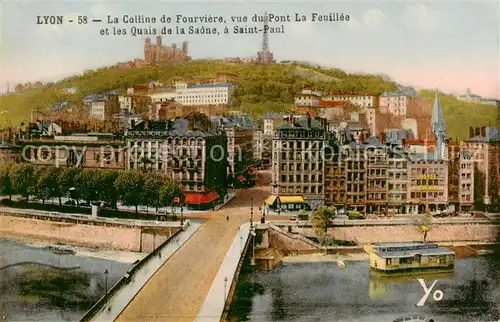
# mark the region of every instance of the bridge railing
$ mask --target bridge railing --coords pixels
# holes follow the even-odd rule
[[[1,208],[0,211],[0,215],[8,215],[46,220],[69,221],[77,221],[80,223],[84,221],[89,224],[109,224],[125,226],[142,227],[157,227],[161,228],[174,227],[180,227],[180,223],[178,222],[157,221],[145,220],[123,219],[114,218],[98,217],[82,214],[69,214],[65,213],[36,210]]]
[[[163,243],[153,251],[146,256],[130,269],[126,273],[118,282],[114,284],[112,288],[91,307],[80,320],[80,322],[87,322],[92,320],[109,302],[118,291],[125,285],[129,283],[137,272],[153,258],[156,258],[158,254],[164,246],[170,242],[180,234],[183,230],[179,230],[171,236]]]

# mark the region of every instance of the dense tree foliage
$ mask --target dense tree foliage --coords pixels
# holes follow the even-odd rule
[[[39,167],[28,164],[15,164],[10,166],[0,165],[0,195],[6,195],[21,194],[27,201],[30,196],[43,201],[56,198],[62,206],[61,198],[68,197],[77,200],[83,200],[88,203],[103,202],[109,207],[116,208],[119,201],[128,206],[135,206],[137,213],[139,205],[157,208],[171,205],[173,197],[181,194],[179,186],[176,182],[159,174],[145,174],[139,171],[124,171],[104,170],[73,168]]]
[[[324,206],[312,212],[312,216],[314,224],[315,232],[322,242],[323,243],[327,243],[328,233],[328,229],[330,225],[330,221],[334,218],[335,212],[332,208]]]

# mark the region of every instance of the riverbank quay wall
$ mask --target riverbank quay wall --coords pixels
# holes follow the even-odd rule
[[[0,208],[0,236],[22,239],[31,239],[58,242],[75,245],[139,252],[152,252],[180,229],[180,222],[157,222],[138,220],[126,220],[110,218],[95,217],[87,215],[69,214],[31,210],[4,208]]]
[[[328,235],[333,238],[339,240],[356,242],[358,244],[370,243],[423,241],[423,234],[419,228],[420,224],[420,220],[392,220],[357,220],[333,221],[328,230]],[[500,228],[500,222],[496,220],[478,219],[440,219],[435,221],[430,225],[430,229],[427,234],[427,241],[432,242],[495,242]],[[317,237],[311,224],[303,224],[295,222],[273,222],[273,225],[279,227],[282,231],[307,237]],[[286,239],[291,249],[298,249],[292,243],[291,239]],[[300,248],[308,248],[302,242]]]

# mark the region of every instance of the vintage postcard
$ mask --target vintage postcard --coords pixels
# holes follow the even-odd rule
[[[0,128],[0,321],[213,321],[440,322],[500,321],[500,5],[498,1],[270,1],[48,1],[0,0]]]

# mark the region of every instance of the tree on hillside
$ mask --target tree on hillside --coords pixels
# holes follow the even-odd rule
[[[9,177],[9,173],[10,165],[8,164],[3,164],[5,165],[0,165],[0,196],[5,195],[9,195],[9,199],[10,201],[13,193],[11,181]]]
[[[316,235],[317,235],[322,243],[326,246],[328,237],[328,229],[330,225],[331,220],[335,217],[335,212],[331,207],[322,206],[322,207],[312,212],[312,216],[314,223],[314,227]]]
[[[25,200],[28,201],[29,197],[34,185],[35,180],[34,177],[34,167],[29,164],[24,164],[14,164],[10,167],[9,172],[9,176],[12,186],[13,190],[17,193],[22,195]]]
[[[143,193],[145,182],[145,178],[142,172],[135,170],[131,171],[121,171],[118,175],[116,182],[116,187],[118,192],[119,198],[125,206],[135,206],[135,212],[138,213],[138,206],[142,204],[143,202],[142,198],[144,194]]]

